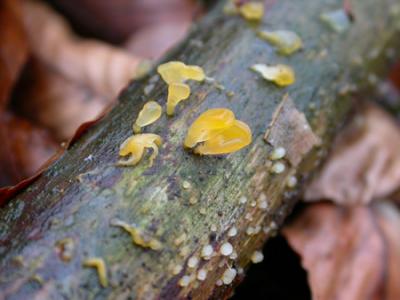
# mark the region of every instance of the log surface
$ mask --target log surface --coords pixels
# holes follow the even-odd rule
[[[178,60],[203,67],[209,77],[213,77],[225,87],[224,91],[210,83],[191,83],[192,95],[178,106],[175,118],[164,116],[144,131],[162,135],[164,141],[153,167],[148,167],[148,155],[134,168],[115,167],[119,146],[132,132],[132,123],[145,102],[153,98],[165,106],[167,86],[153,72],[146,78],[130,85],[121,95],[118,105],[76,143],[31,186],[0,209],[0,299],[164,299],[191,298],[195,299],[226,298],[244,275],[241,271],[249,265],[252,252],[258,250],[283,221],[295,203],[302,185],[317,167],[330,145],[335,132],[347,115],[356,95],[368,93],[375,83],[371,78],[380,78],[399,47],[398,7],[400,2],[396,0],[351,0],[355,20],[345,32],[337,33],[319,20],[319,14],[341,8],[341,0],[266,1],[267,10],[261,25],[250,24],[237,16],[224,16],[220,4],[197,25],[186,41],[170,54],[166,60]],[[237,118],[247,123],[253,131],[253,143],[243,150],[226,156],[196,156],[183,149],[182,144],[188,127],[201,112],[214,107],[225,107],[233,110]],[[273,47],[256,37],[256,29],[285,29],[296,31],[303,39],[305,49],[289,57],[278,56]],[[248,68],[255,63],[277,64],[282,63],[292,66],[296,73],[296,83],[286,88],[280,88],[267,82]],[[117,219],[133,224],[145,235],[160,241],[163,247],[160,251],[145,248],[133,243],[129,234],[122,229],[111,225]],[[287,170],[280,174],[270,173],[271,163],[268,157],[277,138],[291,154],[284,162]],[[82,267],[83,260],[92,257],[99,257],[105,260],[109,284],[107,288],[101,287],[95,269]],[[188,259],[193,256],[199,257],[202,247],[210,243],[217,254],[209,260],[201,260],[194,269],[187,268]],[[192,280],[185,288],[178,283],[184,275],[195,275],[200,268],[208,271],[205,281]],[[219,280],[229,266],[239,271],[232,285],[219,285]],[[232,244],[237,255],[234,259],[225,258],[218,253],[220,247],[226,240]],[[288,189],[286,179],[294,174],[299,182],[296,188]],[[292,145],[287,136],[293,136],[293,129],[305,136]],[[287,118],[278,118],[284,98],[291,105],[285,106]],[[232,226],[238,228],[237,236],[229,237],[227,233]],[[144,87],[152,90],[147,97],[144,93]],[[272,135],[263,138],[268,129]],[[307,128],[304,117],[312,128]],[[183,267],[176,275],[177,266]],[[316,146],[316,136],[321,144]],[[227,91],[235,92],[229,97]]]

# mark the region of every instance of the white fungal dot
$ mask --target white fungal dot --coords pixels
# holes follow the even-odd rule
[[[205,245],[202,249],[201,252],[201,256],[202,258],[207,260],[210,259],[210,258],[214,251],[212,245],[208,244],[209,245]]]
[[[189,285],[191,281],[191,277],[187,275],[184,276],[180,279],[178,283],[181,287],[185,287]]]
[[[206,278],[207,274],[207,270],[203,269],[200,269],[197,274],[197,279],[201,281],[204,281]]]
[[[253,201],[250,203],[251,207],[255,207],[257,203],[255,202],[257,201]]]
[[[249,235],[253,235],[255,231],[253,227],[249,226],[246,230],[246,234]]]
[[[188,263],[188,267],[190,268],[194,268],[198,265],[199,261],[199,260],[196,256],[192,256],[194,257],[189,258]]]
[[[275,221],[271,221],[270,226],[271,230],[276,230],[278,227]]]
[[[228,234],[229,237],[233,237],[237,235],[237,228],[234,226],[230,228],[227,234]]]
[[[216,285],[218,286],[222,286],[223,283],[222,280],[221,281],[220,279],[216,281]]]
[[[254,264],[262,262],[264,258],[263,253],[259,251],[256,251],[252,254],[251,259],[251,260]]]
[[[268,204],[266,200],[263,200],[258,203],[258,207],[263,210],[267,209],[268,208]]]
[[[240,267],[237,269],[238,274],[243,274],[244,273],[244,269]]]
[[[175,265],[172,270],[172,274],[175,275],[179,274],[182,270],[184,268],[180,265]]]
[[[247,198],[245,196],[241,196],[241,199],[240,197],[239,201],[241,204],[245,204],[247,202]]]
[[[222,245],[220,249],[220,253],[224,256],[228,256],[232,254],[233,250],[233,246],[228,242],[227,242],[223,244]]]
[[[294,188],[297,184],[297,178],[294,176],[289,176],[289,178],[287,180],[287,187],[292,188]]]
[[[232,268],[228,268],[223,274],[221,279],[225,285],[228,285],[232,283],[237,274],[237,273],[236,269]]]
[[[233,252],[230,256],[229,258],[233,260],[235,260],[238,256],[237,252],[235,251],[233,251]]]
[[[247,220],[252,221],[253,219],[253,217],[251,213],[246,213],[245,218]]]
[[[271,152],[270,157],[271,160],[277,160],[281,159],[286,155],[286,151],[285,148],[281,147],[278,147],[276,148]]]
[[[189,189],[191,186],[190,182],[189,182],[185,180],[184,182],[183,180],[182,187],[185,189]]]
[[[271,168],[271,172],[276,174],[280,174],[280,173],[284,172],[286,167],[285,167],[284,163],[280,162],[277,162],[273,164]]]
[[[210,228],[210,229],[212,232],[216,232],[217,230],[217,226],[214,224],[212,224]]]

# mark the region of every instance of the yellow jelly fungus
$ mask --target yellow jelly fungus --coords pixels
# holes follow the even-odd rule
[[[84,267],[91,267],[96,268],[98,275],[100,284],[104,287],[107,287],[108,285],[107,274],[105,263],[103,259],[99,258],[89,258],[84,261],[83,264]]]
[[[252,139],[251,135],[251,131],[248,125],[238,120],[235,120],[232,126],[220,132],[212,138],[206,141],[198,146],[194,149],[195,153],[206,155],[211,155],[226,154],[230,153],[235,152],[250,144]]]
[[[144,127],[153,123],[159,119],[161,115],[162,111],[161,107],[157,102],[153,101],[149,101],[144,105],[137,118],[133,126],[133,131],[136,133],[140,133],[142,127]]]
[[[153,161],[158,154],[158,148],[162,142],[161,136],[154,134],[147,133],[149,134],[139,134],[131,136],[128,138],[121,144],[119,154],[121,156],[126,156],[131,155],[128,159],[118,161],[118,165],[123,166],[132,166],[137,164],[141,159],[143,155],[145,148],[150,148],[154,151],[150,157],[150,165],[152,167]]]
[[[191,65],[187,65],[181,62],[177,61],[172,61],[161,65],[156,69],[162,78],[168,85],[167,114],[173,116],[176,105],[181,101],[187,99],[190,95],[190,87],[184,82],[187,80],[203,81],[205,78],[205,74],[202,68],[198,66]]]
[[[132,239],[132,242],[137,245],[144,248],[149,248],[157,251],[162,249],[163,247],[161,243],[161,242],[156,239],[151,237],[147,234],[143,232],[138,228],[135,227],[123,221],[119,220],[113,220],[112,224],[111,225],[120,227],[122,228],[130,234]]]
[[[258,36],[262,39],[265,40],[277,48],[278,52],[283,55],[290,55],[299,50],[304,46],[301,39],[295,32],[284,30],[279,30],[277,31],[262,31],[258,32]]]
[[[157,70],[160,75],[164,81],[168,84],[175,83],[181,83],[187,80],[191,80],[202,81],[206,78],[203,70],[199,67],[194,65],[187,65],[181,62],[177,61],[172,61],[158,66]]]
[[[194,123],[190,126],[189,130],[184,142],[184,146],[189,148],[193,148],[197,144],[204,141],[208,140],[213,137],[222,130],[231,126],[232,126],[235,119],[233,112],[227,109],[219,108],[211,109],[205,112],[196,119]]]
[[[211,109],[203,113],[191,126],[185,139],[184,145],[185,147],[194,148],[195,153],[203,155],[215,155],[232,153],[237,151],[250,144],[252,139],[251,131],[247,124],[235,119],[234,115],[230,110],[221,108]]]
[[[264,14],[264,7],[263,3],[259,2],[251,2],[253,1],[245,3],[244,4],[240,6],[239,11],[242,16],[247,20],[252,21],[260,21],[262,18]]]
[[[167,109],[167,114],[169,115],[173,115],[175,110],[176,105],[180,102],[187,99],[190,95],[190,88],[187,84],[183,83],[171,83],[168,87]]]
[[[262,64],[256,64],[251,67],[251,71],[252,70],[262,75],[264,79],[268,80],[273,82],[279,86],[287,86],[293,84],[295,81],[295,75],[294,71],[291,67],[284,65],[279,64],[274,66],[269,66]]]

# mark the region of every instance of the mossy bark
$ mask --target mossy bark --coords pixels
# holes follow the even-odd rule
[[[119,103],[106,117],[93,127],[31,186],[0,210],[0,299],[132,299],[223,298],[230,295],[233,285],[239,283],[244,274],[237,275],[232,286],[216,284],[229,265],[239,271],[248,266],[252,252],[261,248],[263,244],[283,221],[298,197],[302,184],[318,165],[329,147],[336,129],[342,124],[355,100],[367,93],[385,73],[386,68],[397,53],[399,37],[399,0],[355,0],[351,2],[355,20],[345,32],[336,33],[319,20],[319,14],[342,7],[341,1],[284,0],[280,1],[266,1],[266,14],[261,24],[250,24],[237,16],[223,16],[221,4],[200,22],[186,40],[167,58],[202,66],[208,75],[223,84],[225,91],[210,83],[190,83],[193,93],[188,100],[180,104],[173,119],[165,116],[144,131],[160,134],[164,141],[153,167],[149,167],[146,157],[137,167],[116,168],[119,146],[132,132],[132,124],[143,104],[151,98],[165,104],[167,86],[152,72],[149,77],[132,84],[121,94]],[[253,143],[242,151],[221,157],[197,156],[183,149],[182,143],[188,127],[201,112],[214,107],[225,107],[233,110],[237,118],[247,123],[253,131]],[[280,174],[271,174],[268,156],[274,146],[264,140],[265,131],[275,127],[273,119],[282,100],[286,94],[294,101],[295,116],[305,115],[311,127],[307,134],[319,136],[322,142],[308,153],[299,150],[300,164],[289,159],[283,160],[287,170]],[[257,29],[286,29],[296,31],[303,39],[305,49],[289,57],[278,56],[271,46],[256,37]],[[297,77],[296,83],[286,88],[275,87],[248,69],[254,63],[284,63],[293,67]],[[110,224],[115,218],[132,223],[144,233],[162,242],[163,250],[157,251],[143,248],[133,243],[128,233]],[[194,270],[187,268],[188,257],[199,256],[203,245],[212,244],[216,252],[226,240],[233,245],[238,258],[230,259],[217,255],[208,260],[201,260]],[[95,270],[81,267],[87,257],[101,257],[106,262],[109,286],[101,288]],[[209,271],[204,281],[193,280],[187,287],[180,287],[178,283],[182,276],[195,273],[200,267]],[[285,182],[293,174],[300,180],[296,188],[288,189]],[[239,230],[236,236],[228,238],[227,231],[234,226]],[[281,126],[281,137],[290,134],[290,126]],[[176,275],[172,272],[179,264],[184,268]],[[144,87],[147,91],[154,85],[148,96],[144,96]],[[183,188],[183,181],[190,182],[190,187]],[[290,143],[283,146],[295,151]],[[174,240],[178,237],[182,238],[181,244]]]

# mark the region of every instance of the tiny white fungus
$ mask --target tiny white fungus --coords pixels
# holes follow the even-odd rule
[[[237,252],[235,251],[233,251],[233,252],[230,256],[229,258],[233,260],[235,260],[238,256]]]
[[[200,269],[197,274],[197,279],[201,281],[204,281],[206,278],[207,274],[207,270],[203,269]]]
[[[180,282],[178,282],[181,287],[185,287],[189,285],[192,279],[191,280],[191,276],[185,275],[178,281]]]
[[[226,269],[222,276],[222,280],[225,285],[228,285],[232,283],[237,274],[237,273],[236,269],[232,268],[227,268],[229,269]]]
[[[253,227],[249,226],[246,230],[246,234],[249,235],[253,235],[255,233],[255,229]]]
[[[239,200],[239,201],[241,204],[245,204],[247,202],[247,198],[244,196],[242,196]]]
[[[194,268],[198,265],[199,261],[199,260],[196,256],[192,256],[194,257],[189,258],[188,263],[188,267],[190,268]]]
[[[228,232],[228,236],[231,237],[233,237],[237,235],[237,228],[234,226],[230,228]]]
[[[285,167],[284,163],[280,162],[277,162],[273,164],[271,168],[271,172],[276,174],[280,174],[280,173],[284,172],[286,167]]]
[[[263,210],[267,209],[268,208],[268,204],[266,200],[263,200],[258,203],[258,207]]]
[[[283,158],[286,154],[286,152],[285,148],[282,147],[278,147],[274,149],[271,153],[269,158],[272,160],[278,160]]]
[[[182,187],[185,189],[189,189],[191,186],[190,182],[189,182],[185,180],[184,180],[182,184]]]
[[[292,188],[294,188],[297,184],[297,178],[294,176],[289,176],[289,178],[287,180],[287,187]]]
[[[216,285],[218,286],[222,286],[223,283],[222,280],[221,281],[220,279],[216,281]]]
[[[225,242],[224,245],[223,243],[220,249],[220,253],[224,256],[228,256],[231,255],[233,251],[233,247],[229,242]]]
[[[252,255],[251,257],[251,261],[255,264],[262,262],[264,258],[263,253],[259,251],[255,251]]]
[[[180,265],[175,265],[172,270],[172,274],[175,275],[179,274],[182,270],[184,268]]]
[[[210,259],[210,258],[214,251],[212,245],[208,244],[209,245],[205,245],[202,249],[201,252],[201,256],[202,258],[207,260]]]

